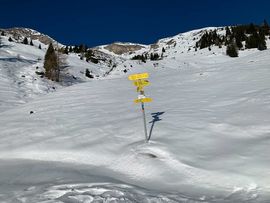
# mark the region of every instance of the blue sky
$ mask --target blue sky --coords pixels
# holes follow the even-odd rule
[[[84,43],[91,47],[93,46],[111,43],[117,41],[150,44],[161,38],[171,36],[183,32],[199,28],[211,26],[219,26],[254,23],[259,25],[265,18],[270,25],[270,0],[247,0],[243,1],[231,0],[212,0],[196,1],[187,0],[183,1],[171,0],[135,0],[131,1],[125,0],[79,0],[75,1],[71,0],[48,0],[44,1],[38,0],[1,0],[0,5],[0,28],[19,27],[28,27],[49,35],[60,42],[67,45],[71,45]]]

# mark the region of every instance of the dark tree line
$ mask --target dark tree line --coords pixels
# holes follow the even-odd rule
[[[267,49],[265,38],[270,35],[270,27],[265,19],[261,26],[251,23],[248,25],[241,25],[229,27],[225,27],[225,36],[223,35],[217,34],[217,30],[207,31],[203,34],[198,42],[197,41],[195,49],[198,48],[202,49],[214,45],[221,47],[223,45],[227,46],[227,54],[233,57],[238,56],[238,50],[245,48],[247,49],[256,48],[259,50],[263,50]],[[244,48],[243,42],[246,46]]]
[[[70,46],[62,47],[60,50],[61,52],[66,54],[73,53],[78,53],[78,54],[87,52],[89,50],[88,46],[84,44],[79,44],[81,45]]]
[[[132,57],[132,60],[140,60],[145,63],[146,63],[146,61],[148,58],[146,54],[142,54],[140,55],[136,55]]]
[[[83,44],[79,44],[81,45],[70,46],[62,47],[59,51],[64,54],[74,53],[79,54],[81,60],[85,60],[84,59],[88,62],[91,62],[97,64],[99,61],[99,59],[95,57],[93,50],[89,49],[87,45]]]
[[[151,59],[149,60],[153,61],[161,59],[159,54],[157,53],[151,53],[150,56],[147,54],[136,55],[131,58],[133,60],[140,60],[145,63],[147,59]]]

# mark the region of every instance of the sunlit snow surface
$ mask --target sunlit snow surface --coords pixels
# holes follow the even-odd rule
[[[268,203],[270,199],[270,147],[270,51],[247,50],[240,53],[240,58],[230,58],[224,55],[225,49],[213,48],[210,53],[207,49],[180,54],[167,50],[168,57],[161,61],[140,64],[135,61],[127,61],[106,78],[59,89],[53,93],[38,95],[32,100],[25,100],[20,91],[7,81],[2,80],[3,86],[10,87],[12,91],[6,91],[2,88],[0,93],[5,107],[0,114],[0,202],[149,202],[251,202]],[[151,142],[145,144],[140,106],[133,103],[137,95],[135,87],[127,78],[128,74],[135,73],[149,71],[151,85],[145,88],[147,96],[153,97],[153,102],[146,105],[148,132],[152,128]],[[16,95],[20,96],[24,104],[16,104]],[[119,71],[132,65],[127,74]],[[73,66],[77,63],[82,67],[82,62],[72,60]],[[45,87],[51,86],[43,80]],[[5,101],[10,98],[11,104]]]

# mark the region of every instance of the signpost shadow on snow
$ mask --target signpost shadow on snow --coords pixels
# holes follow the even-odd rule
[[[153,120],[148,123],[152,123],[149,134],[148,138],[148,142],[151,138],[152,134],[155,123],[162,120],[161,118],[160,120],[160,116],[164,114],[166,112],[157,112],[155,113],[151,113]]]

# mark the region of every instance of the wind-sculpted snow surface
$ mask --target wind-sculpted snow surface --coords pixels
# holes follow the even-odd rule
[[[197,199],[183,195],[177,194],[163,193],[161,192],[159,193],[128,185],[111,183],[93,183],[89,184],[69,184],[52,186],[47,188],[42,188],[45,190],[41,192],[39,188],[38,194],[35,187],[29,187],[22,193],[15,198],[18,200],[23,200],[24,202],[33,203],[40,202],[53,203],[57,202],[61,203],[98,202],[104,202],[113,203],[117,202],[122,203],[132,203],[136,202],[143,203],[148,203],[150,202],[157,203],[212,203],[216,202],[229,203],[237,201],[239,203],[249,202],[253,202],[256,198],[256,194],[252,194],[255,193],[251,191],[239,190],[234,192],[230,195],[224,199],[220,199],[217,197],[213,197],[207,198],[203,195],[201,198]]]
[[[144,143],[143,123],[139,106],[133,103],[137,95],[135,88],[123,73],[117,72],[111,74],[107,79],[95,80],[65,88],[9,110],[0,113],[0,200],[4,202],[141,202],[210,202],[229,203],[233,202],[266,203],[270,201],[270,170],[270,124],[269,51],[248,50],[241,52],[239,58],[229,58],[213,47],[213,54],[206,50],[170,57],[157,62],[138,63],[134,61],[127,61],[116,69],[123,69],[128,62],[133,68],[129,68],[129,73],[149,72],[151,85],[145,88],[146,95],[153,98],[153,102],[145,105],[149,130],[152,126],[150,143]]]
[[[17,160],[1,160],[0,173],[0,202],[11,203],[15,202],[40,203],[67,203],[90,202],[94,203],[99,202],[132,202],[149,203],[147,202],[160,203],[226,203],[237,202],[241,203],[248,202],[257,202],[258,192],[257,188],[253,186],[246,188],[237,188],[226,196],[202,196],[198,197],[192,196],[178,192],[173,193],[164,191],[156,191],[139,187],[134,185],[129,185],[118,180],[107,177],[102,168],[97,168],[85,165],[77,165],[58,162],[32,161],[15,159]]]

